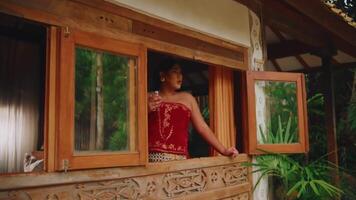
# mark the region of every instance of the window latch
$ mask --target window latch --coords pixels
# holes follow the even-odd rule
[[[69,37],[70,33],[69,27],[67,26],[65,26],[64,29],[64,35],[66,38]]]
[[[66,174],[69,168],[69,160],[67,159],[63,159],[62,162],[62,169],[63,169]]]

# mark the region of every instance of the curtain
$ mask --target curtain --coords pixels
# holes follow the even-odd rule
[[[41,45],[37,42],[29,40],[19,40],[13,37],[0,36],[0,127],[0,173],[23,172],[23,163],[25,154],[30,153],[37,149],[38,137],[41,130],[41,116],[43,100],[43,80],[41,68]]]
[[[236,130],[235,123],[234,108],[233,71],[232,69],[216,66],[211,66],[209,69],[209,103],[212,110],[210,115],[210,119],[211,123],[210,126],[213,130],[219,140],[224,146],[229,147],[235,147],[236,143]],[[216,155],[217,151],[212,154]]]

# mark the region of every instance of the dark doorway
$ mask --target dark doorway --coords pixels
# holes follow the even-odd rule
[[[19,172],[24,172],[24,165],[25,154],[31,155],[35,151],[43,151],[44,131],[44,107],[46,48],[46,26],[39,24],[20,18],[4,14],[0,14],[0,112],[0,134],[1,162],[0,173]]]
[[[150,92],[160,89],[157,83],[158,76],[156,71],[161,62],[169,58],[173,58],[179,61],[183,72],[183,81],[181,90],[186,91],[192,94],[196,99],[200,108],[200,110],[207,124],[209,125],[209,66],[205,64],[190,60],[175,56],[154,51],[148,51],[148,88]],[[189,153],[191,158],[200,157],[204,157],[209,156],[209,146],[196,130],[190,125],[189,138]]]

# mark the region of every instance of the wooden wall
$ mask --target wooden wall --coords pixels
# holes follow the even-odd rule
[[[74,29],[101,35],[105,37],[139,43],[152,50],[163,52],[206,63],[216,66],[224,66],[236,69],[247,70],[248,62],[247,48],[195,31],[189,30],[109,3],[101,0],[26,0],[5,0],[0,2],[0,12],[45,24],[48,28],[48,41],[46,86],[45,125],[45,159],[46,172],[25,174],[0,175],[0,200],[7,199],[110,199],[114,198],[143,199],[249,199],[251,188],[250,176],[247,167],[243,167],[240,163],[248,161],[248,156],[243,154],[234,159],[222,157],[217,157],[153,164],[138,167],[108,168],[89,170],[71,171],[66,173],[54,171],[59,161],[55,159],[57,155],[58,129],[58,107],[59,99],[58,92],[60,85],[58,81],[58,72],[61,61],[59,57],[61,50],[61,45],[59,41],[59,30],[70,33]]]

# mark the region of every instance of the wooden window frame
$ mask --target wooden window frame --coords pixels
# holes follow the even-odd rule
[[[247,124],[248,131],[245,131],[244,137],[248,139],[247,145],[245,149],[248,153],[253,155],[264,154],[269,152],[278,153],[305,153],[309,151],[308,132],[307,116],[306,101],[306,95],[304,74],[298,73],[270,72],[252,71],[248,71],[245,73],[246,85],[246,97],[247,101],[244,106],[247,106],[247,111],[248,117]],[[256,80],[261,81],[276,81],[295,82],[297,87],[296,95],[297,97],[298,128],[298,136],[299,142],[290,144],[258,144],[257,139],[256,120],[256,116],[255,83]]]
[[[61,29],[60,44],[60,63],[58,89],[59,89],[59,97],[58,108],[59,112],[57,132],[58,142],[58,150],[56,166],[56,170],[96,168],[124,166],[145,165],[147,162],[147,108],[146,104],[147,94],[141,91],[147,91],[146,70],[146,49],[142,44],[123,41],[91,33],[78,30],[70,29],[66,28]],[[104,152],[96,154],[89,153],[87,154],[74,154],[74,116],[75,94],[75,45],[84,46],[89,48],[125,55],[137,57],[136,105],[129,107],[136,107],[136,124],[134,128],[137,134],[135,136],[137,144],[136,151],[120,152]]]

